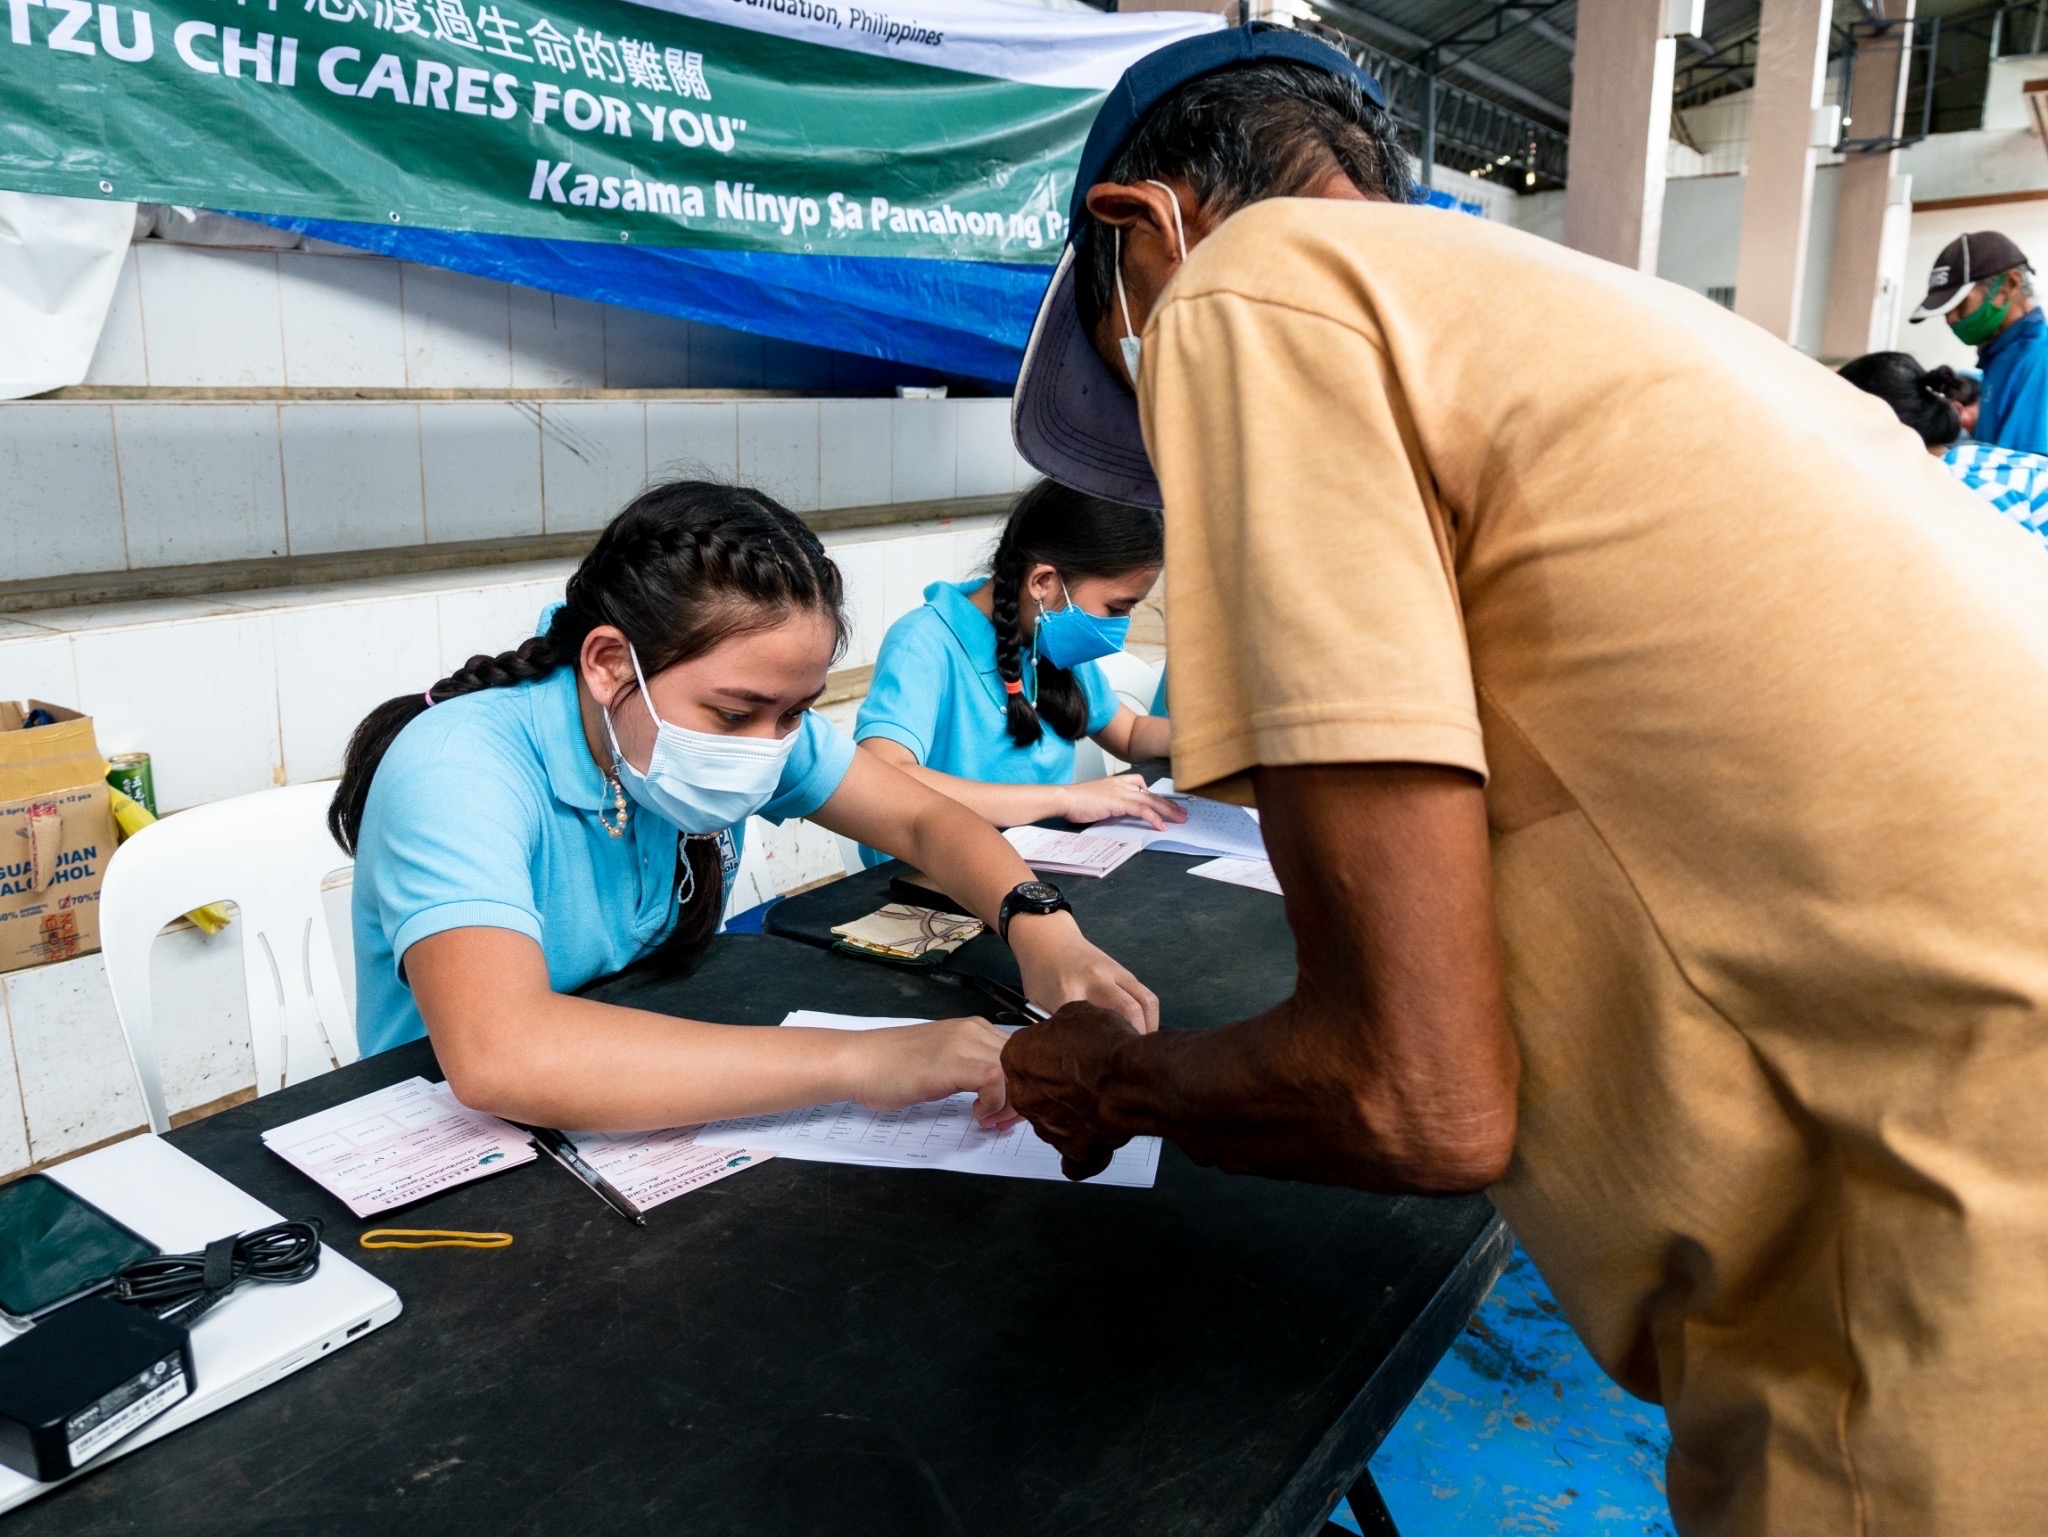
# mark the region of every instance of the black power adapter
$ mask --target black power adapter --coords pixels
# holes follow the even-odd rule
[[[0,1349],[0,1463],[43,1483],[68,1476],[100,1451],[189,1396],[195,1379],[187,1328],[99,1294],[61,1308]]]
[[[316,1272],[320,1256],[320,1224],[289,1220],[253,1232],[216,1239],[200,1253],[160,1256],[131,1263],[116,1275],[110,1290],[63,1306],[39,1319],[26,1334],[0,1345],[0,1463],[44,1483],[70,1475],[97,1454],[174,1406],[196,1390],[188,1326],[246,1282],[297,1283]]]

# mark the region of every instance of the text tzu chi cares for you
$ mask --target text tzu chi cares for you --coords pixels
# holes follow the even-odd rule
[[[1025,194],[1029,207],[983,211],[826,189],[781,192],[732,176],[691,180],[686,160],[745,152],[749,120],[717,111],[704,53],[515,12],[501,2],[471,6],[468,0],[306,0],[298,9],[363,34],[354,42],[307,45],[300,36],[196,17],[162,24],[148,8],[79,0],[8,0],[10,43],[155,68],[173,67],[251,90],[318,90],[372,110],[435,113],[527,125],[553,149],[520,171],[521,187],[498,193],[534,204],[665,216],[681,226],[754,227],[799,243],[810,232],[901,237],[913,245],[1057,248],[1066,225],[1040,187]],[[864,35],[896,46],[937,48],[943,32],[879,13],[794,0],[735,0],[740,5]],[[586,168],[558,137],[564,132],[591,138],[593,164]],[[424,46],[453,56],[448,60],[413,56]]]

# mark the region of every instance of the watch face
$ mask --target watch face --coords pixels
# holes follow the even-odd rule
[[[1015,889],[1014,894],[1021,902],[1036,905],[1048,905],[1058,902],[1061,898],[1061,893],[1057,887],[1043,881],[1034,881],[1021,884]]]

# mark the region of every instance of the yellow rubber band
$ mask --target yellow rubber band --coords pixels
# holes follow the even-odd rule
[[[500,1232],[470,1232],[443,1230],[424,1230],[379,1228],[366,1231],[358,1238],[359,1246],[365,1249],[404,1249],[413,1250],[447,1247],[478,1249],[501,1249],[514,1243],[513,1235]]]

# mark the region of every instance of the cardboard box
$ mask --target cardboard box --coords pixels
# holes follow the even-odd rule
[[[117,842],[102,759],[89,716],[32,699],[26,706],[0,700],[0,972],[64,959],[99,949],[99,896],[105,869]],[[55,724],[28,727],[25,716],[37,708],[48,712]]]

